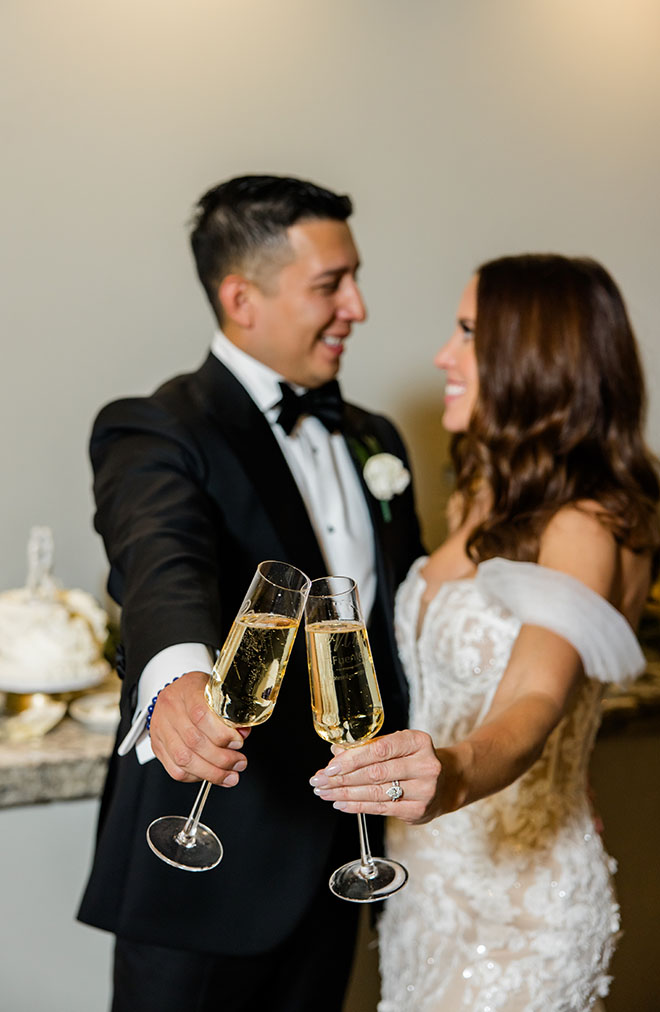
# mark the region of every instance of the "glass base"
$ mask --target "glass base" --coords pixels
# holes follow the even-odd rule
[[[223,855],[222,845],[214,832],[202,824],[198,824],[195,835],[187,841],[179,838],[189,820],[184,816],[165,816],[157,819],[151,823],[147,830],[147,842],[154,853],[165,862],[179,869],[191,871],[203,871],[210,870],[219,864]]]
[[[363,874],[361,861],[357,860],[347,863],[334,872],[329,881],[329,886],[334,895],[348,901],[364,903],[375,902],[385,899],[403,887],[408,879],[408,872],[400,863],[379,858],[372,858],[373,875],[369,876]]]

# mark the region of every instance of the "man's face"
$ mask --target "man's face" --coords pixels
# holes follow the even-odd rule
[[[356,278],[360,259],[347,223],[331,220],[311,220],[291,226],[286,233],[294,257],[262,285],[252,284],[253,321],[243,345],[246,351],[278,372],[288,381],[307,387],[317,387],[335,377],[339,370],[340,360],[353,323],[365,320],[366,312]]]

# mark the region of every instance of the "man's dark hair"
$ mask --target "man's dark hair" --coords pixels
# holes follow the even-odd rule
[[[307,181],[289,177],[260,175],[238,177],[215,186],[203,195],[196,206],[191,233],[191,243],[199,277],[218,319],[222,322],[222,310],[218,297],[218,288],[223,278],[234,271],[245,273],[254,281],[263,285],[265,271],[279,261],[285,262],[290,252],[286,231],[294,224],[310,220],[328,220],[345,221],[352,213],[352,202],[348,196],[341,196]]]

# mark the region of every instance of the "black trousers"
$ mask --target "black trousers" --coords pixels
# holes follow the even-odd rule
[[[359,905],[338,899],[330,893],[325,878],[306,915],[289,938],[273,950],[255,955],[202,954],[133,942],[123,938],[116,939],[114,966],[114,996],[110,1012],[270,1012],[340,1012],[350,973],[355,943]]]

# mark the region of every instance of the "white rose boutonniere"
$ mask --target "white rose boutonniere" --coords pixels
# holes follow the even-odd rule
[[[394,496],[403,492],[410,482],[410,474],[400,459],[389,453],[383,452],[369,457],[364,466],[363,473],[366,484],[372,494],[380,500],[390,501]]]
[[[411,479],[409,471],[401,460],[393,454],[381,451],[377,441],[369,436],[367,447],[354,441],[354,447],[359,458],[363,465],[363,477],[369,491],[380,502],[384,520],[389,523],[391,516],[390,501],[405,490],[409,484]]]

